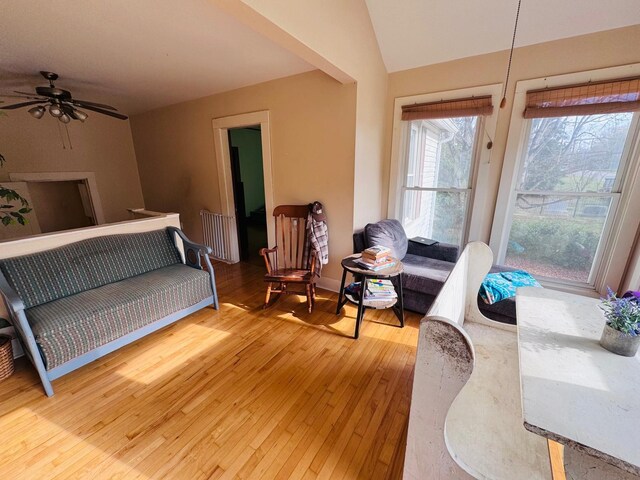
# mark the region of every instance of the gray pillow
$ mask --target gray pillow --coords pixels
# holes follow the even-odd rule
[[[401,260],[405,257],[408,247],[408,240],[404,229],[398,220],[392,219],[386,219],[372,224],[367,224],[365,228],[365,235],[367,247],[381,245],[390,248],[394,257]]]

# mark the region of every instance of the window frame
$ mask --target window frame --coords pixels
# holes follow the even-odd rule
[[[486,148],[487,142],[495,140],[497,120],[502,92],[502,83],[468,88],[401,97],[397,97],[394,102],[394,109],[388,206],[387,217],[401,220],[403,199],[408,165],[408,151],[410,144],[411,121],[401,121],[402,106],[412,104],[490,95],[495,109],[491,115],[479,117],[476,129],[476,146],[472,162],[469,188],[464,190],[470,192],[468,196],[465,223],[463,227],[462,245],[473,240],[482,240],[483,214],[487,208],[493,209],[493,205],[486,205],[491,200],[488,190],[488,181],[492,150]]]
[[[628,256],[633,244],[640,215],[630,208],[632,198],[637,198],[640,194],[640,182],[638,178],[640,162],[640,114],[635,112],[630,127],[612,192],[604,195],[612,198],[610,212],[604,225],[600,243],[594,257],[594,263],[587,284],[568,280],[541,278],[543,286],[580,294],[596,296],[610,286],[615,289],[620,285],[626,266]],[[517,82],[514,98],[500,183],[491,233],[490,246],[494,252],[496,263],[501,264],[505,261],[508,239],[511,228],[516,197],[519,192],[518,186],[527,146],[532,119],[524,119],[523,114],[526,103],[526,94],[529,90],[635,76],[640,74],[640,64],[623,66],[521,81]],[[622,225],[636,225],[623,232]],[[557,194],[570,196],[571,192],[554,192]]]

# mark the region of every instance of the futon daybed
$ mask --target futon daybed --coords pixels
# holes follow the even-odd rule
[[[354,253],[358,253],[367,248],[374,245],[383,245],[391,248],[393,255],[402,261],[404,269],[402,275],[404,298],[404,308],[424,315],[432,304],[457,261],[459,253],[459,247],[451,244],[439,243],[429,246],[408,240],[404,229],[398,220],[392,219],[387,219],[374,223],[368,224],[363,231],[357,232],[353,234]],[[515,298],[510,298],[488,305],[478,296],[478,306],[484,315],[493,320],[509,324],[516,324]],[[508,267],[493,265],[489,273],[510,271],[515,270]]]
[[[0,260],[0,291],[7,305],[13,323],[25,347],[25,351],[36,368],[47,396],[53,395],[51,381],[140,338],[172,323],[208,305],[218,306],[214,274],[208,255],[210,248],[190,242],[181,230],[174,227],[146,232],[101,236],[27,255]],[[203,270],[202,259],[208,269]]]

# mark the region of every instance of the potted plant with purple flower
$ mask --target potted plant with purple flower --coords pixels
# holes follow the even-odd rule
[[[607,298],[602,299],[602,303],[600,307],[604,312],[606,322],[600,342],[601,346],[610,351],[619,355],[631,357],[636,354],[640,346],[640,301],[633,295],[618,298],[615,293],[609,288],[607,288]]]

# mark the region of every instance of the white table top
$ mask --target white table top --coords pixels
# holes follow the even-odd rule
[[[578,448],[605,461],[640,475],[640,354],[633,357],[618,356],[600,347],[599,341],[605,322],[603,314],[599,308],[600,300],[539,288],[525,287],[518,289],[516,298],[522,405],[525,427],[533,432],[571,447]]]

